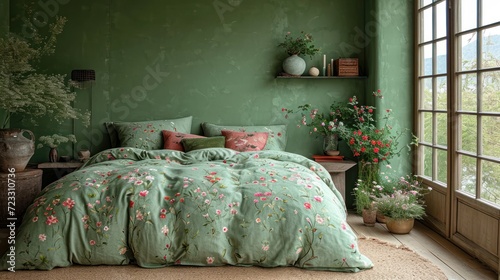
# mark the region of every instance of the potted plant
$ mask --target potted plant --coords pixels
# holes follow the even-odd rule
[[[356,189],[354,187],[354,194],[356,198],[355,204],[357,213],[362,216],[364,225],[369,226],[374,226],[376,221],[377,206],[374,200],[375,197],[373,191],[374,189],[367,186],[369,182],[363,182],[362,180],[358,180]]]
[[[80,111],[72,106],[76,95],[65,81],[65,75],[39,73],[37,68],[41,58],[54,53],[56,38],[62,31],[66,21],[65,17],[56,17],[55,22],[50,27],[46,36],[40,35],[35,28],[30,39],[10,34],[4,38],[0,38],[0,100],[0,144],[4,143],[7,145],[0,145],[0,170],[4,170],[16,162],[16,171],[23,171],[34,152],[34,138],[31,132],[31,140],[20,136],[27,130],[15,129],[7,129],[10,125],[10,118],[15,114],[24,120],[28,120],[35,124],[38,117],[47,117],[59,123],[67,119],[81,119],[85,126],[89,124],[90,113]]]
[[[311,57],[317,53],[320,50],[314,46],[312,36],[302,31],[298,37],[294,38],[291,36],[291,32],[287,32],[285,36],[285,40],[277,46],[283,48],[289,57],[284,60],[283,65],[283,69],[287,74],[295,76],[299,76],[303,74],[306,67],[306,63],[303,58],[300,57],[300,55],[307,55]]]
[[[39,142],[40,142],[37,147],[38,148],[42,148],[44,145],[50,147],[49,158],[50,162],[57,162],[59,158],[58,155],[57,148],[60,144],[70,142],[76,143],[76,138],[75,136],[71,134],[66,136],[63,136],[58,134],[54,134],[52,135],[42,136],[39,138]]]

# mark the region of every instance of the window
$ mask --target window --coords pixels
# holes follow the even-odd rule
[[[416,92],[417,110],[417,134],[420,140],[417,172],[426,180],[444,188],[451,187],[455,191],[473,199],[500,208],[500,12],[500,0],[418,0],[417,19],[417,58],[418,64]]]

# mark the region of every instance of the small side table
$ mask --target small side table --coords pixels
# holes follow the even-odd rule
[[[49,162],[39,163],[37,167],[41,169],[47,170],[49,172],[44,172],[43,187],[44,187],[64,176],[74,171],[83,165],[83,162],[74,161],[69,162]]]
[[[333,182],[345,201],[346,197],[345,196],[345,172],[356,165],[356,162],[352,161],[342,160],[337,160],[333,161],[318,161],[318,163],[324,167],[330,174]]]
[[[13,173],[6,173],[0,172],[0,228],[5,228],[10,222],[14,222],[18,225],[20,225],[25,212],[28,207],[38,195],[42,188],[42,175],[43,171],[40,169],[26,168],[25,170]]]

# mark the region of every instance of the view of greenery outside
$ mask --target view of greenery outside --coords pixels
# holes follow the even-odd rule
[[[457,46],[455,58],[448,57],[446,51],[447,38],[439,29],[439,25],[446,25],[443,19],[445,0],[420,12],[422,30],[420,52],[421,69],[419,82],[420,88],[419,115],[420,133],[419,137],[421,146],[419,150],[423,159],[422,176],[447,187],[447,172],[458,173],[458,190],[475,198],[480,198],[500,207],[500,15],[488,14],[483,10],[482,26],[491,25],[485,28],[476,29],[475,22],[464,19],[459,25],[459,35],[454,37]],[[458,110],[450,115],[452,119],[448,119],[449,106],[448,101],[448,93],[447,82],[449,77],[456,85]],[[449,151],[448,134],[447,129],[452,124],[456,129],[458,145],[456,151]],[[458,155],[458,170],[449,170],[448,161],[448,151]],[[447,76],[446,62],[449,58],[455,61],[455,75]],[[465,5],[475,6],[476,0],[466,2],[460,1]],[[424,6],[432,1],[422,0]],[[467,6],[467,15],[473,14]]]

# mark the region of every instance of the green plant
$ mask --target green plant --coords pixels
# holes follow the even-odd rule
[[[320,135],[325,136],[329,135],[338,134],[345,128],[343,124],[331,110],[328,112],[321,112],[317,109],[312,108],[311,104],[297,106],[297,110],[292,109],[282,108],[282,112],[285,112],[285,118],[289,118],[289,114],[293,114],[297,112],[301,112],[301,120],[299,125],[298,123],[298,128],[302,125],[305,126],[310,127],[310,135]]]
[[[41,58],[54,53],[57,35],[61,33],[66,22],[65,17],[56,17],[56,22],[50,25],[47,37],[40,35],[35,28],[30,40],[12,34],[0,39],[0,100],[1,98],[0,108],[5,111],[0,123],[0,128],[5,128],[9,125],[12,114],[16,114],[31,121],[36,124],[36,118],[46,116],[60,123],[67,119],[81,119],[85,126],[89,125],[90,113],[86,112],[82,113],[71,105],[77,96],[65,82],[65,76],[56,74],[42,74],[37,69]]]
[[[284,42],[278,44],[278,47],[284,48],[286,53],[290,55],[297,55],[301,54],[310,56],[312,59],[312,56],[319,52],[319,49],[314,46],[312,36],[302,31],[299,37],[293,39],[290,32],[286,33]]]
[[[379,197],[375,197],[374,200],[377,206],[378,211],[387,217],[395,219],[409,219],[407,218],[421,219],[425,214],[425,205],[419,201],[418,196],[413,194],[409,192],[405,192],[401,190],[397,190],[391,194],[383,194]]]
[[[376,192],[376,190],[375,189],[371,187],[371,183],[363,182],[362,180],[358,180],[358,181],[355,188],[354,189],[354,194],[356,198],[355,202],[356,210],[357,214],[361,214],[363,209],[371,209],[376,207],[374,200]]]
[[[66,136],[63,136],[58,134],[54,134],[52,135],[42,136],[38,139],[40,143],[37,146],[37,148],[41,148],[45,145],[51,148],[57,148],[60,144],[70,142],[76,143],[76,138],[75,136],[71,134]]]

